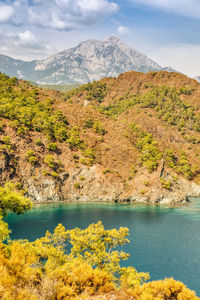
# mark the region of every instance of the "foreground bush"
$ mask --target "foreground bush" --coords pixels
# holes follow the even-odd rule
[[[193,300],[198,299],[200,298],[196,297],[195,293],[190,290],[182,283],[171,278],[170,279],[166,279],[162,281],[155,281],[143,284],[142,286],[137,289],[134,290],[132,294],[134,299],[139,299],[144,300],[142,299],[155,300],[153,299],[160,300],[164,299],[167,300]]]

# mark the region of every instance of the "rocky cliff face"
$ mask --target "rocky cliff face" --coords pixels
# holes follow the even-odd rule
[[[152,175],[148,174],[144,169],[140,170],[135,178],[136,183],[134,187],[132,182],[129,182],[129,188],[122,179],[111,173],[105,174],[102,166],[97,164],[93,166],[84,166],[67,168],[67,172],[61,174],[59,178],[52,178],[54,177],[44,175],[44,169],[28,166],[23,160],[23,156],[15,170],[16,173],[10,173],[8,167],[1,157],[1,169],[0,167],[1,182],[7,181],[7,180],[12,178],[12,181],[19,182],[25,190],[29,198],[36,203],[58,202],[63,201],[70,202],[79,201],[96,202],[103,201],[127,203],[138,203],[170,205],[178,205],[183,204],[189,201],[189,197],[200,197],[200,186],[194,182],[187,181],[183,178],[179,177],[173,187],[170,191],[163,188],[160,184],[160,176],[161,168]],[[172,173],[166,169],[162,175],[167,179],[172,178]],[[148,179],[148,187],[146,183]]]
[[[42,84],[63,84],[84,83],[95,80],[98,80],[104,77],[115,77],[124,72],[132,70],[143,72],[162,69],[158,64],[147,57],[143,54],[123,43],[120,39],[115,36],[111,36],[103,41],[93,40],[84,41],[76,47],[63,51],[43,60],[38,61],[24,62],[19,60],[15,60],[0,54],[0,71],[10,76],[15,76],[19,78],[36,82]]]
[[[115,178],[111,176],[104,178],[106,177],[101,174],[103,169],[99,168],[99,175],[97,172],[98,166],[82,168],[77,172],[72,171],[69,176],[69,180],[65,182],[56,182],[53,180],[40,177],[39,183],[30,179],[24,182],[24,187],[27,187],[28,195],[33,201],[38,203],[63,201],[72,202],[77,201],[92,202],[107,201],[111,202],[132,203],[160,204],[165,205],[169,204],[172,205],[180,205],[188,202],[190,197],[200,197],[200,186],[194,183],[189,182],[183,179],[178,180],[176,184],[176,188],[171,192],[164,190],[157,184],[151,185],[145,195],[141,195],[141,190],[129,191],[125,192],[123,183],[119,181],[118,183]],[[76,182],[80,181],[81,174],[84,174],[84,183],[80,184],[78,191],[75,187]],[[143,188],[144,173],[141,176],[142,181],[138,182],[138,188]],[[159,183],[159,177],[157,179]]]

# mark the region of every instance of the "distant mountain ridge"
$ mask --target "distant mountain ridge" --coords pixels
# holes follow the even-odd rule
[[[104,77],[115,77],[124,72],[133,70],[145,73],[149,71],[157,71],[161,70],[174,71],[170,68],[163,68],[158,64],[143,54],[125,44],[116,36],[113,35],[102,41],[94,40],[89,40],[81,42],[77,47],[71,48],[58,53],[46,59],[29,61],[31,62],[14,59],[4,55],[0,55],[0,72],[4,73],[8,75],[42,84],[69,84],[84,83],[95,80],[98,80]]]

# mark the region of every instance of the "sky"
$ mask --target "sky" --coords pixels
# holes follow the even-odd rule
[[[75,46],[84,40],[91,39],[95,39],[102,40],[113,34],[117,35],[123,41],[132,47],[145,54],[163,67],[169,66],[192,77],[200,75],[200,0],[0,0],[0,54],[6,55],[19,59],[28,60],[45,58],[59,51]]]

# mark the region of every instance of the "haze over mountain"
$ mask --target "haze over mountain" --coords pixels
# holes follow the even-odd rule
[[[77,47],[71,48],[58,53],[46,59],[29,61],[16,60],[4,55],[0,55],[0,72],[23,79],[36,82],[42,84],[65,84],[84,83],[95,80],[98,80],[104,77],[115,77],[124,72],[132,70],[143,72],[163,70],[174,71],[170,68],[163,68],[158,64],[143,54],[125,44],[116,36],[113,35],[102,41],[94,40],[89,40],[81,42]]]

